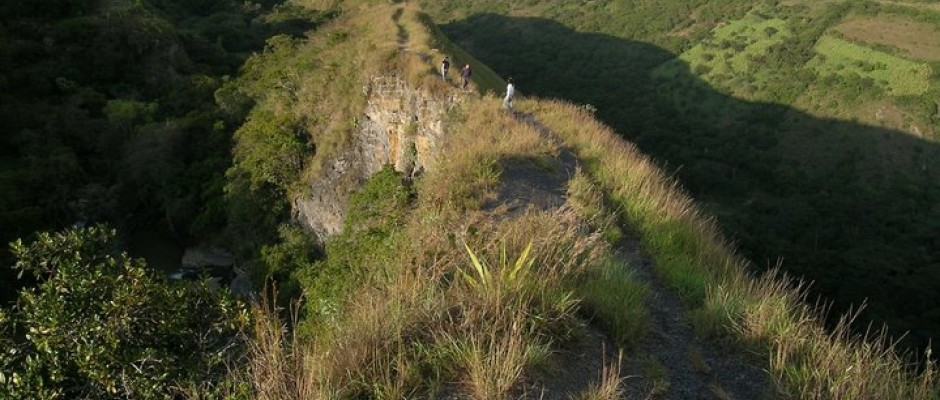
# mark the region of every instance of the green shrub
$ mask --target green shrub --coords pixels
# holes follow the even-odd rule
[[[235,134],[236,141],[234,167],[246,173],[253,189],[268,185],[278,188],[284,193],[298,180],[306,156],[310,151],[308,143],[303,139],[296,122],[290,116],[278,116],[271,113],[257,110],[250,115],[248,120]]]
[[[298,270],[295,274],[303,289],[307,302],[307,313],[313,319],[332,316],[352,286],[366,277],[367,272],[381,271],[393,264],[409,210],[409,205],[414,195],[413,190],[403,182],[402,176],[389,165],[371,178],[360,192],[353,195],[350,200],[343,232],[329,239],[326,245],[326,259]]]
[[[238,334],[247,323],[247,313],[225,290],[211,290],[205,282],[176,285],[164,283],[140,260],[130,259],[125,255],[113,256],[115,231],[99,226],[85,229],[73,229],[54,234],[42,233],[31,243],[16,242],[12,245],[19,273],[32,275],[39,283],[36,287],[21,290],[16,308],[0,311],[0,344],[4,345],[0,358],[0,398],[43,399],[72,398],[173,398],[178,388],[188,384],[204,385],[223,378],[226,371],[226,361],[239,347]]]

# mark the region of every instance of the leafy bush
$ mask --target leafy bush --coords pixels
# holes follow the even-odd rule
[[[409,209],[409,204],[414,194],[412,189],[404,184],[402,175],[387,165],[383,170],[372,177],[362,190],[351,197],[343,232],[331,238],[326,245],[326,259],[298,270],[295,274],[303,289],[308,303],[308,315],[316,317],[328,316],[336,310],[346,291],[362,277],[365,271],[377,271],[392,265]]]
[[[237,168],[247,172],[253,189],[269,185],[286,192],[297,181],[310,148],[302,133],[297,126],[297,122],[291,120],[290,116],[278,116],[262,111],[255,111],[235,135],[237,142],[235,153],[235,163]]]
[[[173,398],[178,389],[189,384],[201,385],[220,379],[226,371],[225,361],[239,349],[238,334],[247,324],[246,311],[223,290],[212,290],[205,282],[171,286],[159,279],[139,260],[113,255],[115,231],[102,226],[82,229],[72,229],[59,233],[42,233],[31,243],[16,242],[12,245],[19,273],[32,275],[39,283],[37,287],[21,290],[17,306],[11,310],[0,310],[0,343],[4,344],[0,358],[0,397],[25,399],[90,398]]]

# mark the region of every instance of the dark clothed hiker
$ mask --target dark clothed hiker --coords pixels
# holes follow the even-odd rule
[[[469,64],[466,64],[461,71],[461,77],[463,81],[462,83],[462,87],[465,91],[469,85],[471,76],[472,76],[472,70]]]
[[[443,80],[447,82],[447,75],[450,65],[449,57],[445,57],[442,61],[441,63],[440,72]]]

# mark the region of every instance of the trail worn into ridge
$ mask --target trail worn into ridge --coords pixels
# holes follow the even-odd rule
[[[629,399],[761,399],[774,397],[767,373],[741,355],[741,349],[728,344],[700,338],[696,336],[680,299],[670,291],[654,272],[650,259],[642,251],[637,238],[631,237],[618,243],[616,253],[633,272],[636,279],[650,286],[650,294],[647,302],[650,318],[646,333],[635,350],[624,352],[621,373]],[[530,114],[516,112],[516,119],[532,127],[559,149],[558,155],[549,161],[509,160],[503,163],[502,185],[496,203],[508,204],[510,212],[530,207],[545,210],[565,207],[567,182],[573,175],[578,161],[573,152],[564,147],[559,137]],[[595,327],[588,326],[583,340],[563,350],[558,357],[560,369],[548,372],[543,380],[527,391],[530,398],[549,399],[567,399],[579,395],[599,381],[603,367],[616,362],[618,349],[606,335]]]
[[[617,243],[616,253],[633,272],[636,279],[650,286],[650,294],[647,302],[650,318],[646,333],[635,350],[624,351],[620,372],[628,399],[737,399],[748,400],[774,397],[767,373],[741,357],[741,350],[730,345],[698,338],[685,314],[685,309],[678,296],[672,293],[656,275],[649,259],[642,251],[637,237],[631,237]],[[559,151],[552,157],[514,158],[501,160],[500,186],[496,198],[484,205],[484,209],[499,212],[502,217],[513,217],[531,208],[543,211],[559,210],[568,207],[566,196],[568,181],[574,176],[578,163],[576,155],[562,143],[559,137],[530,113],[514,112],[516,120],[532,127]],[[524,389],[525,398],[547,400],[574,399],[599,382],[605,365],[616,365],[619,349],[600,329],[588,324],[581,339],[574,343],[567,343],[552,360],[553,368],[531,378]],[[408,51],[409,34],[400,21],[403,9],[399,8],[392,18],[398,27],[397,42],[399,51]],[[456,392],[443,398],[455,398]]]
[[[578,160],[572,152],[560,145],[557,139],[537,128],[540,135],[554,145],[558,151],[554,157],[509,158],[501,161],[500,185],[496,198],[484,205],[485,210],[498,210],[501,219],[516,216],[530,209],[542,211],[554,211],[569,207],[566,197],[568,181],[573,177],[577,168]],[[558,368],[551,368],[542,375],[537,377],[524,388],[525,399],[556,400],[571,399],[586,391],[599,380],[605,365],[616,361],[616,347],[606,335],[595,327],[587,324],[583,336],[575,343],[568,343],[551,362]]]

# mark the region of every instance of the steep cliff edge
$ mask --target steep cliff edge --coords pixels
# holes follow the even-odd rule
[[[363,88],[368,100],[352,139],[352,144],[341,154],[326,163],[322,175],[305,184],[305,190],[292,201],[294,218],[323,241],[342,230],[349,196],[361,187],[368,179],[387,165],[409,177],[418,175],[430,167],[433,157],[438,151],[440,139],[444,135],[447,113],[461,101],[461,96],[455,91],[442,96],[436,96],[425,90],[417,89],[398,76],[376,76]]]

